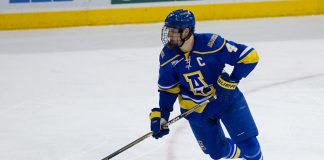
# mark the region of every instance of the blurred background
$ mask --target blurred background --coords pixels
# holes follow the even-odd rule
[[[164,19],[172,10],[182,8],[192,10],[197,18],[196,33],[216,33],[227,39],[246,44],[255,48],[260,55],[260,62],[250,76],[240,82],[240,87],[246,97],[260,132],[259,138],[265,159],[276,160],[286,160],[321,159],[324,155],[324,130],[322,122],[324,121],[324,48],[324,0],[318,0],[206,0],[1,0],[0,6],[0,159],[61,160],[99,160],[148,132],[150,128],[148,115],[151,108],[158,105],[157,81],[159,64],[158,59],[162,46],[160,37]],[[211,159],[201,151],[185,119],[170,126],[171,134],[160,140],[149,138],[114,158],[118,160],[188,160]],[[179,107],[176,102],[171,118],[179,115]]]

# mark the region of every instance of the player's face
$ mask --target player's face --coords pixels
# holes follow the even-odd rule
[[[169,42],[171,45],[175,45],[177,46],[181,44],[181,40],[180,36],[181,38],[181,33],[179,33],[179,29],[169,28],[168,29],[168,36]]]
[[[179,30],[180,29],[170,28],[165,26],[162,28],[161,39],[164,45],[168,44],[168,47],[173,49],[178,47],[182,46],[184,42],[184,38],[188,36],[190,30],[189,29],[189,28],[184,29],[181,33]]]

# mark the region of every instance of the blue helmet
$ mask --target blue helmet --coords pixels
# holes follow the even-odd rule
[[[180,9],[172,11],[166,18],[165,21],[165,26],[170,28],[183,29],[188,28],[192,31],[190,32],[194,32],[195,24],[195,18],[192,12],[188,10]]]

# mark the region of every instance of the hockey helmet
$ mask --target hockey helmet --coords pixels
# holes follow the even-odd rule
[[[167,17],[166,17],[163,28],[162,27],[161,39],[164,45],[168,45],[168,47],[174,49],[172,48],[181,47],[184,43],[185,41],[189,39],[192,34],[194,33],[195,27],[195,18],[192,12],[188,10],[180,9],[172,11]],[[181,44],[170,44],[170,39],[168,38],[169,28],[178,29],[181,35],[185,28],[189,28],[189,33],[185,38],[181,38]]]
[[[166,18],[165,21],[165,26],[170,28],[181,29],[189,28],[193,33],[195,26],[195,18],[192,12],[188,10],[180,9],[172,11]]]

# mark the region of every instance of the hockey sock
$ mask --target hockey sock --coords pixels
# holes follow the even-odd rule
[[[233,143],[232,140],[227,138],[227,141],[230,145],[230,149],[228,155],[224,158],[231,159],[239,158],[241,157],[240,154],[241,156],[241,151],[236,144]]]
[[[242,153],[241,154],[242,158],[245,158],[247,160],[262,160],[263,158],[260,146],[258,140],[257,141],[256,137],[252,137],[237,144],[241,150]]]

